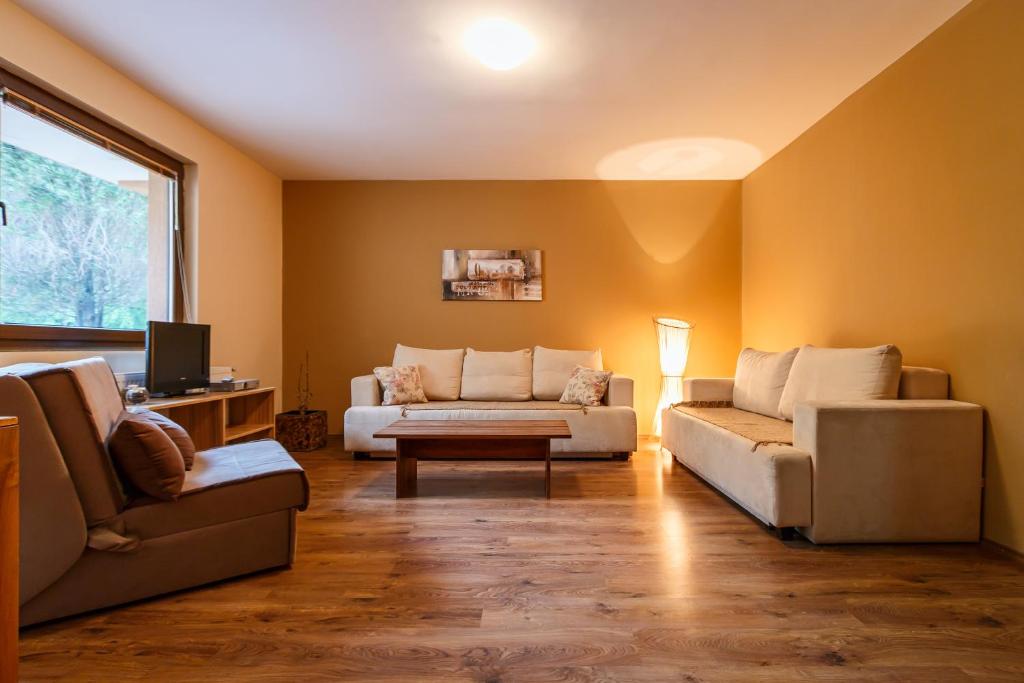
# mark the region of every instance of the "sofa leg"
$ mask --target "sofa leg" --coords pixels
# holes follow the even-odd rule
[[[774,529],[777,537],[782,541],[790,541],[795,539],[795,531],[794,527],[775,527]]]
[[[354,451],[353,454],[354,459],[359,460],[366,460],[370,459],[370,455],[368,452]]]
[[[629,461],[631,454],[630,452],[613,452],[611,455],[612,460],[621,461]]]

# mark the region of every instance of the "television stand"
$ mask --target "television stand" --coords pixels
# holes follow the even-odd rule
[[[189,433],[198,451],[250,440],[276,437],[274,418],[276,389],[272,387],[262,387],[256,389],[231,392],[213,392],[164,398],[154,398],[141,405],[128,407],[129,411],[140,408],[148,409],[166,416],[183,427]]]

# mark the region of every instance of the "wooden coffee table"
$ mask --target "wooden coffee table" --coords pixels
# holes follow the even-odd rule
[[[550,441],[556,438],[571,438],[571,433],[566,420],[435,420],[401,419],[374,433],[374,438],[395,438],[397,442],[396,463],[396,498],[411,497],[417,495],[417,460],[528,460],[545,462],[545,494],[550,499],[551,456]]]

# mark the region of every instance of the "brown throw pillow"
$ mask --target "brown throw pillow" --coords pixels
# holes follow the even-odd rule
[[[186,430],[177,423],[159,413],[148,410],[143,410],[133,413],[139,417],[144,418],[160,427],[171,439],[178,448],[184,461],[186,470],[191,470],[195,459],[196,449],[192,440]]]
[[[144,494],[163,500],[176,500],[181,492],[185,477],[185,464],[179,449],[164,430],[158,425],[142,416],[125,412],[114,429],[108,444],[109,451],[116,465],[131,485]]]

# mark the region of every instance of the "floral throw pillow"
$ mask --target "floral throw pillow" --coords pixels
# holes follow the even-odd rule
[[[580,404],[586,406],[593,406],[600,405],[607,390],[608,384],[613,373],[609,371],[596,370],[580,366],[576,366],[560,399],[560,403],[567,403]]]
[[[418,369],[416,365],[393,367],[380,367],[374,368],[373,372],[384,389],[382,405],[402,405],[412,403],[427,403]]]

